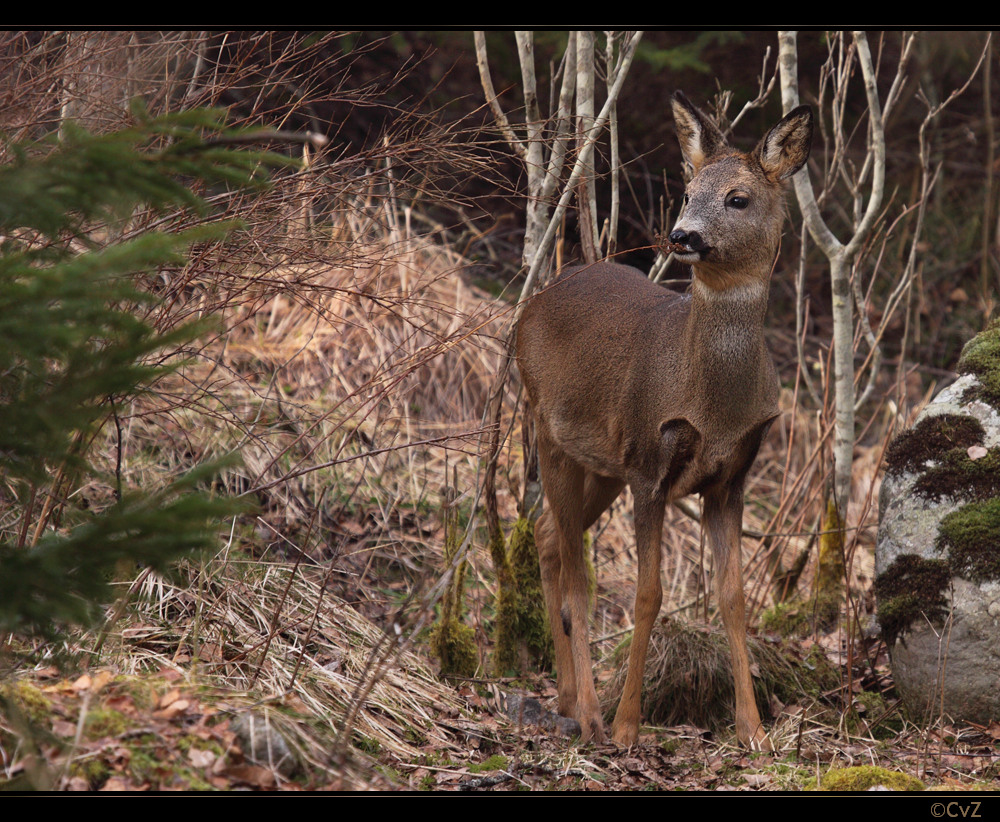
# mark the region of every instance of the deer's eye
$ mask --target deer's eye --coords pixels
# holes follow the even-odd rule
[[[732,195],[727,198],[726,203],[726,207],[740,210],[745,209],[749,204],[749,198],[741,195]]]

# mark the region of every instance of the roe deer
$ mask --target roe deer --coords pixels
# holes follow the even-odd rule
[[[555,645],[560,712],[579,721],[583,740],[604,741],[604,729],[594,683],[588,636],[588,600],[582,536],[628,484],[633,492],[638,564],[633,636],[625,685],[613,726],[613,741],[626,746],[637,742],[642,680],[650,634],[661,603],[661,538],[666,503],[696,492],[703,497],[703,525],[717,563],[719,601],[732,658],[736,700],[736,728],[740,743],[758,749],[771,749],[754,701],[747,647],[740,546],[744,479],[778,410],[778,379],[763,337],[770,278],[782,228],[785,181],[801,168],[809,156],[813,127],[811,108],[801,105],[778,122],[749,155],[731,148],[713,122],[677,91],[671,103],[683,157],[692,177],[686,188],[684,214],[669,236],[678,259],[694,267],[690,294],[679,295],[653,283],[636,269],[605,262],[569,270],[527,304],[517,330],[517,360],[536,425],[541,474],[547,508],[537,522],[536,535],[544,593]]]

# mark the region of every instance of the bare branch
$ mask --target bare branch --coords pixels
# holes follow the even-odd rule
[[[562,167],[568,150],[571,131],[572,104],[576,82],[576,71],[577,39],[575,33],[570,32],[562,69],[563,74],[554,126],[554,133],[547,174],[543,182],[540,199],[547,201],[552,197],[561,178]]]
[[[874,69],[866,35],[862,30],[853,32],[862,71],[869,113],[869,139],[870,155],[874,165],[872,173],[872,187],[863,218],[856,228],[844,251],[848,258],[853,258],[860,249],[878,216],[884,191],[885,169],[885,145],[884,122],[882,116]]]
[[[591,138],[584,146],[579,155],[569,178],[530,267],[519,298],[519,303],[510,320],[511,324],[515,324],[523,309],[524,301],[534,288],[544,259],[553,240],[558,226],[566,210],[573,191],[583,172],[584,167],[591,157],[595,147],[597,136],[603,128],[609,117],[610,108],[618,98],[637,46],[642,36],[642,32],[632,32],[625,43],[618,63],[615,82],[608,92],[608,96],[591,132]]]
[[[808,229],[814,241],[828,257],[839,252],[843,246],[828,228],[821,215],[814,194],[808,164],[792,178],[797,199]],[[799,105],[798,76],[796,31],[781,31],[778,36],[779,42],[779,54],[778,58],[783,110],[786,114]]]
[[[527,160],[527,150],[521,140],[515,134],[505,114],[499,104],[489,71],[485,35],[484,31],[476,30],[474,36],[477,64],[486,99],[493,113],[498,126],[505,139],[522,160]]]

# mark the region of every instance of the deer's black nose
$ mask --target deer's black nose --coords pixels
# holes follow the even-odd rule
[[[689,232],[682,229],[675,229],[669,235],[668,239],[673,243],[677,243],[686,245],[694,251],[698,252],[704,250],[708,247],[697,231],[693,231]]]

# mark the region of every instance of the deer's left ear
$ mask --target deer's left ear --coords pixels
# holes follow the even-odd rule
[[[675,91],[672,100],[672,106],[676,130],[685,166],[685,176],[688,180],[716,153],[727,146],[725,138],[711,119],[691,103],[681,91]]]
[[[777,181],[787,179],[800,170],[807,160],[810,153],[813,133],[813,117],[811,107],[803,105],[791,111],[769,131],[755,150],[765,174],[771,179]]]

